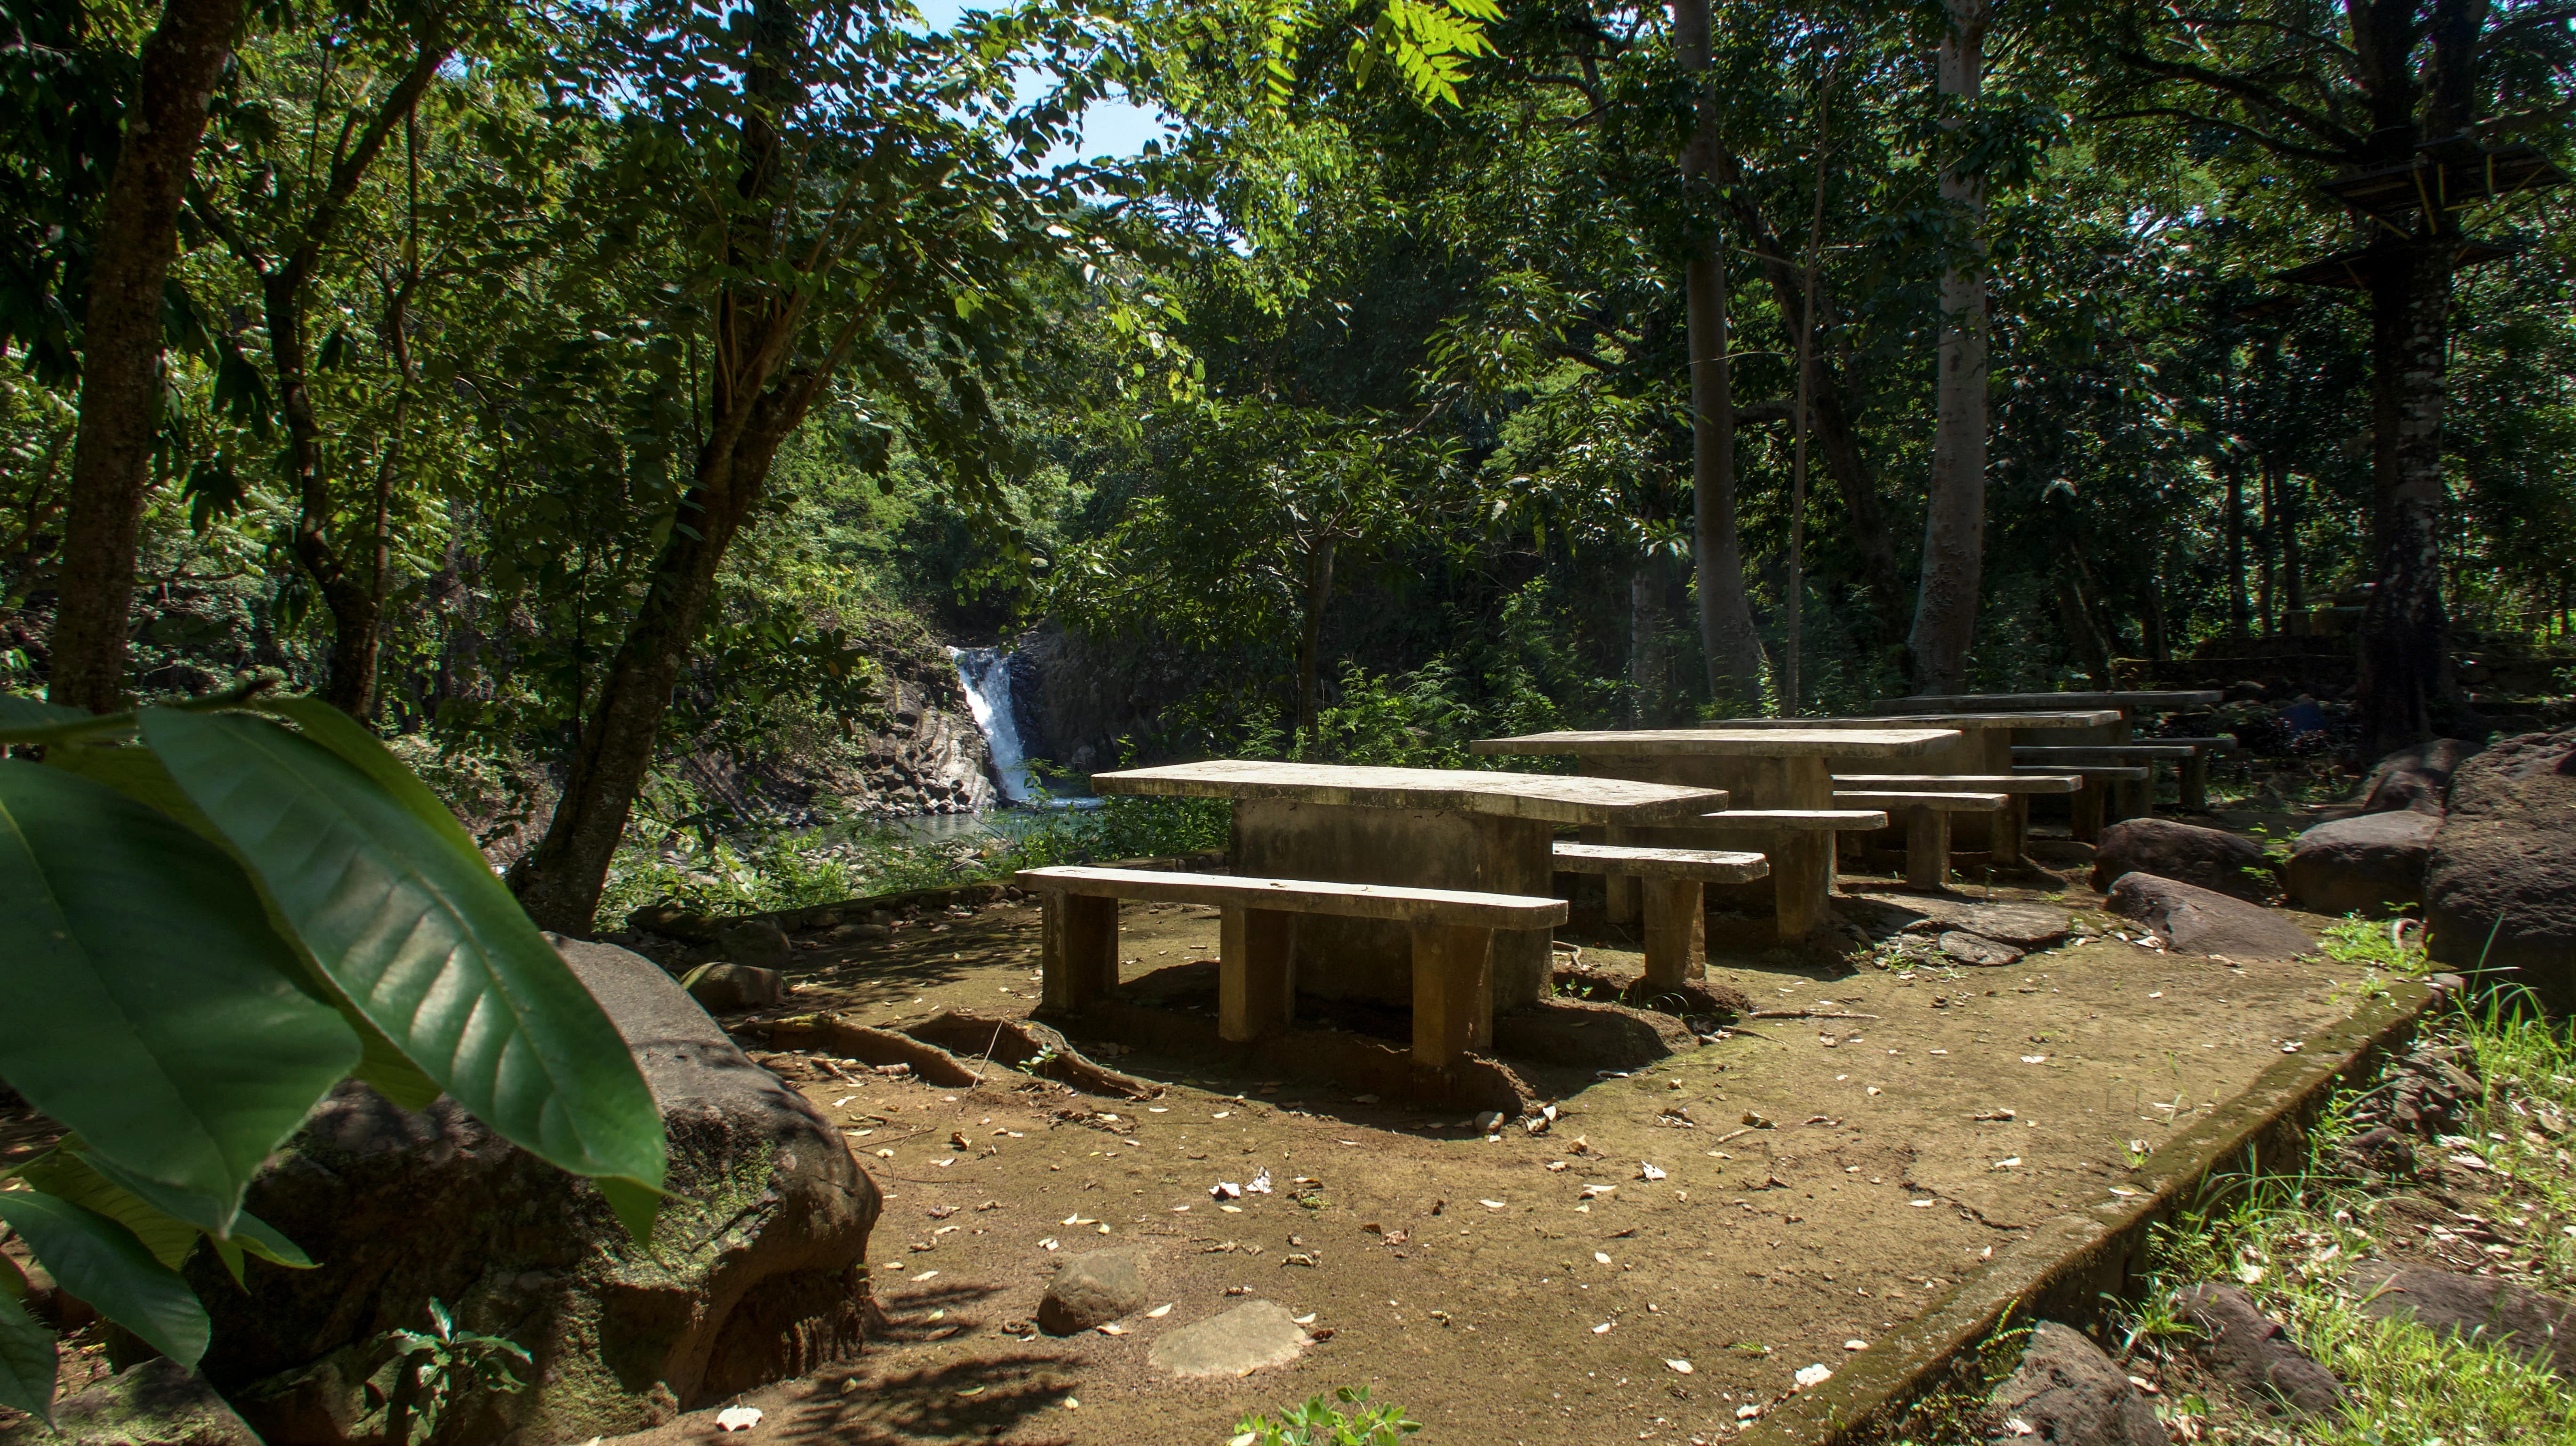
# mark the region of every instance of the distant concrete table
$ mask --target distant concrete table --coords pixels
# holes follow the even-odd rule
[[[1473,741],[1469,749],[1483,754],[1571,755],[1588,775],[1728,789],[1731,809],[1765,815],[1730,828],[1723,814],[1678,821],[1623,821],[1603,827],[1598,843],[1764,853],[1770,861],[1775,914],[1782,942],[1801,941],[1824,922],[1832,886],[1834,829],[1863,821],[1884,828],[1886,817],[1837,807],[1830,763],[1837,759],[1889,760],[1918,757],[1956,745],[1964,735],[1957,730],[1931,727],[1809,728],[1766,726],[1550,733]],[[1637,917],[1639,897],[1636,879],[1612,876],[1605,897],[1609,919],[1622,923]]]
[[[1096,774],[1090,781],[1098,794],[1222,798],[1233,803],[1231,861],[1240,873],[1277,878],[1467,890],[1545,898],[1552,896],[1551,846],[1557,828],[1695,819],[1728,806],[1724,790],[1611,777],[1368,767],[1246,760],[1216,761]],[[1404,1003],[1412,998],[1412,938],[1406,927],[1381,920],[1319,916],[1299,919],[1293,949],[1297,990],[1325,998]],[[1490,977],[1491,1008],[1502,1011],[1537,1001],[1552,983],[1545,931],[1497,933]]]
[[[2064,784],[2035,776],[2013,781],[2015,730],[2033,728],[2099,729],[2117,725],[2123,716],[2113,708],[1970,712],[1928,712],[1904,717],[1903,723],[1959,730],[1957,743],[1907,760],[1906,774],[1977,777],[1979,783],[1959,785],[1980,792],[2005,792],[2007,806],[1994,816],[1963,815],[1969,826],[1962,831],[1952,825],[1952,837],[1964,847],[1983,845],[1992,864],[2010,866],[2021,864],[2032,792],[2078,792],[2082,781],[2071,774]],[[1739,718],[1720,720],[1708,726],[1720,728],[1883,730],[1896,720],[1881,716],[1808,719]],[[1908,785],[1899,774],[1837,762],[1834,770],[1842,790],[1863,786],[1890,788],[1941,786],[1932,784]],[[1913,819],[1900,818],[1912,854]],[[1855,785],[1850,775],[1867,776],[1867,785]],[[1856,834],[1849,846],[1863,847]]]
[[[1918,716],[1965,710],[2000,713],[2045,714],[2065,710],[2115,709],[2119,717],[2109,724],[2074,726],[2033,721],[2012,741],[2026,746],[2123,744],[2132,741],[2133,719],[2214,706],[2224,700],[2218,690],[2122,690],[2090,692],[1910,696],[1878,700],[1871,705],[1873,714]],[[2151,772],[2145,781],[2090,776],[2074,807],[2076,837],[2089,838],[2103,822],[2152,813],[2155,791]],[[2189,772],[2202,763],[2197,754],[2182,766]],[[2185,792],[2202,791],[2187,784]]]

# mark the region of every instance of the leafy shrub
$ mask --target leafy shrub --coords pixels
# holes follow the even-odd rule
[[[1395,1446],[1403,1437],[1421,1429],[1398,1408],[1369,1406],[1367,1387],[1340,1387],[1334,1393],[1336,1401],[1357,1408],[1347,1414],[1319,1395],[1282,1412],[1277,1421],[1258,1413],[1239,1421],[1228,1446]]]

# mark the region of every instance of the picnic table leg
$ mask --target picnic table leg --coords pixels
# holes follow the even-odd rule
[[[1493,929],[1473,926],[1418,925],[1413,928],[1413,1037],[1411,1064],[1416,1073],[1447,1071],[1461,1062],[1476,1036],[1478,1000],[1488,998],[1485,985],[1492,949]]]
[[[1219,1032],[1222,1039],[1239,1043],[1256,1040],[1285,1027],[1293,1018],[1294,998],[1293,944],[1296,915],[1279,911],[1227,905],[1220,912]]]
[[[2030,802],[2027,794],[2008,794],[2004,811],[1993,820],[1991,863],[1997,867],[2018,867],[2023,865],[2028,828]]]
[[[1654,991],[1679,988],[1688,977],[1706,977],[1705,942],[1705,913],[1702,881],[1694,879],[1654,878],[1642,880],[1645,912],[1643,982]]]
[[[1938,888],[1945,884],[1949,862],[1949,814],[1944,810],[1917,807],[1906,810],[1906,882],[1913,887]]]
[[[1091,1001],[1115,989],[1118,982],[1118,899],[1050,892],[1042,897],[1041,1006],[1049,1012],[1079,1011]]]
[[[2095,775],[2085,775],[2078,791],[2070,796],[2071,822],[2070,832],[2074,840],[2090,843],[2096,841],[2105,823],[2106,795],[2111,781]]]
[[[1824,923],[1828,914],[1837,835],[1829,832],[1784,831],[1772,836],[1764,845],[1774,886],[1776,933],[1781,945],[1803,942]]]
[[[1603,875],[1605,921],[1612,924],[1634,923],[1641,918],[1642,896],[1639,879],[1633,875],[1611,873]],[[1616,826],[1608,826],[1600,829],[1601,841],[1614,846],[1654,846],[1656,841],[1633,830]]]
[[[2195,751],[2191,757],[2182,761],[2178,771],[2179,811],[2207,812],[2208,756]]]

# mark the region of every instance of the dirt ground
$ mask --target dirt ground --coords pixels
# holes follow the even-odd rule
[[[1546,1134],[1405,1111],[1302,1082],[1245,1077],[1143,1052],[1103,1061],[1168,1088],[1150,1102],[1103,1101],[1001,1068],[973,1091],[833,1074],[792,1056],[778,1062],[845,1130],[887,1198],[870,1256],[887,1329],[858,1362],[742,1398],[767,1413],[753,1440],[1219,1443],[1243,1415],[1357,1384],[1422,1421],[1427,1442],[1718,1441],[1787,1392],[1801,1367],[1839,1367],[2046,1219],[2119,1191],[2134,1162],[2357,1003],[2351,967],[2175,957],[2106,935],[2079,939],[2004,969],[1886,967],[1864,947],[1845,958],[1715,955],[1710,971],[1768,1013],[1635,1075],[1566,1080]],[[888,939],[801,952],[791,1006],[897,1027],[952,1008],[1025,1016],[1037,998],[1035,906],[1008,903],[916,919]],[[1176,1381],[1146,1361],[1154,1339],[1251,1298],[1285,1304],[1319,1338],[1295,1364],[1220,1382]],[[1150,1246],[1152,1300],[1114,1333],[1048,1338],[1029,1323],[1056,1264],[1112,1244]],[[1215,955],[1213,910],[1128,904],[1121,917],[1128,978]],[[2089,890],[1996,887],[1995,900],[2061,901],[2086,929],[2106,929]],[[1632,938],[1575,932],[1587,964],[1635,970]],[[714,1436],[709,1411],[634,1438],[638,1445]],[[1272,1190],[1220,1203],[1209,1188],[1266,1175]]]

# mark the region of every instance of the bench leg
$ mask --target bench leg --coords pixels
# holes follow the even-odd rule
[[[2182,761],[2178,771],[2179,811],[2199,813],[2207,810],[2208,758],[2196,752],[2191,758]]]
[[[1650,990],[1663,991],[1679,988],[1688,977],[1706,977],[1705,940],[1705,912],[1702,882],[1693,879],[1653,878],[1642,880],[1645,912],[1643,981]]]
[[[1822,832],[1783,832],[1773,835],[1765,847],[1774,887],[1776,929],[1779,942],[1787,946],[1801,943],[1823,926],[1829,913],[1837,834]]]
[[[2019,867],[2024,863],[2029,817],[2029,794],[2008,794],[2003,812],[1994,819],[1992,829],[1991,862],[1996,868]]]
[[[1287,1026],[1293,1017],[1294,1001],[1293,945],[1296,915],[1279,911],[1228,906],[1220,910],[1219,1037],[1235,1043],[1256,1040]]]
[[[1943,810],[1916,807],[1906,810],[1906,882],[1913,887],[1940,888],[1947,879],[1949,860],[1949,814]]]
[[[1411,1062],[1416,1072],[1449,1070],[1462,1061],[1478,1033],[1480,1004],[1490,1000],[1487,982],[1493,941],[1492,929],[1468,926],[1419,925],[1413,927],[1413,1039]],[[1488,1019],[1482,1032],[1491,1032]]]
[[[2071,796],[2071,837],[2077,841],[2089,843],[2095,842],[2105,824],[2106,798],[2109,780],[2093,776],[2085,776],[2080,789]]]
[[[1636,876],[1612,873],[1603,875],[1606,922],[1620,924],[1637,922],[1641,916],[1641,882]]]
[[[1042,897],[1041,1008],[1051,1012],[1074,1012],[1117,987],[1118,980],[1118,899],[1050,892]]]

